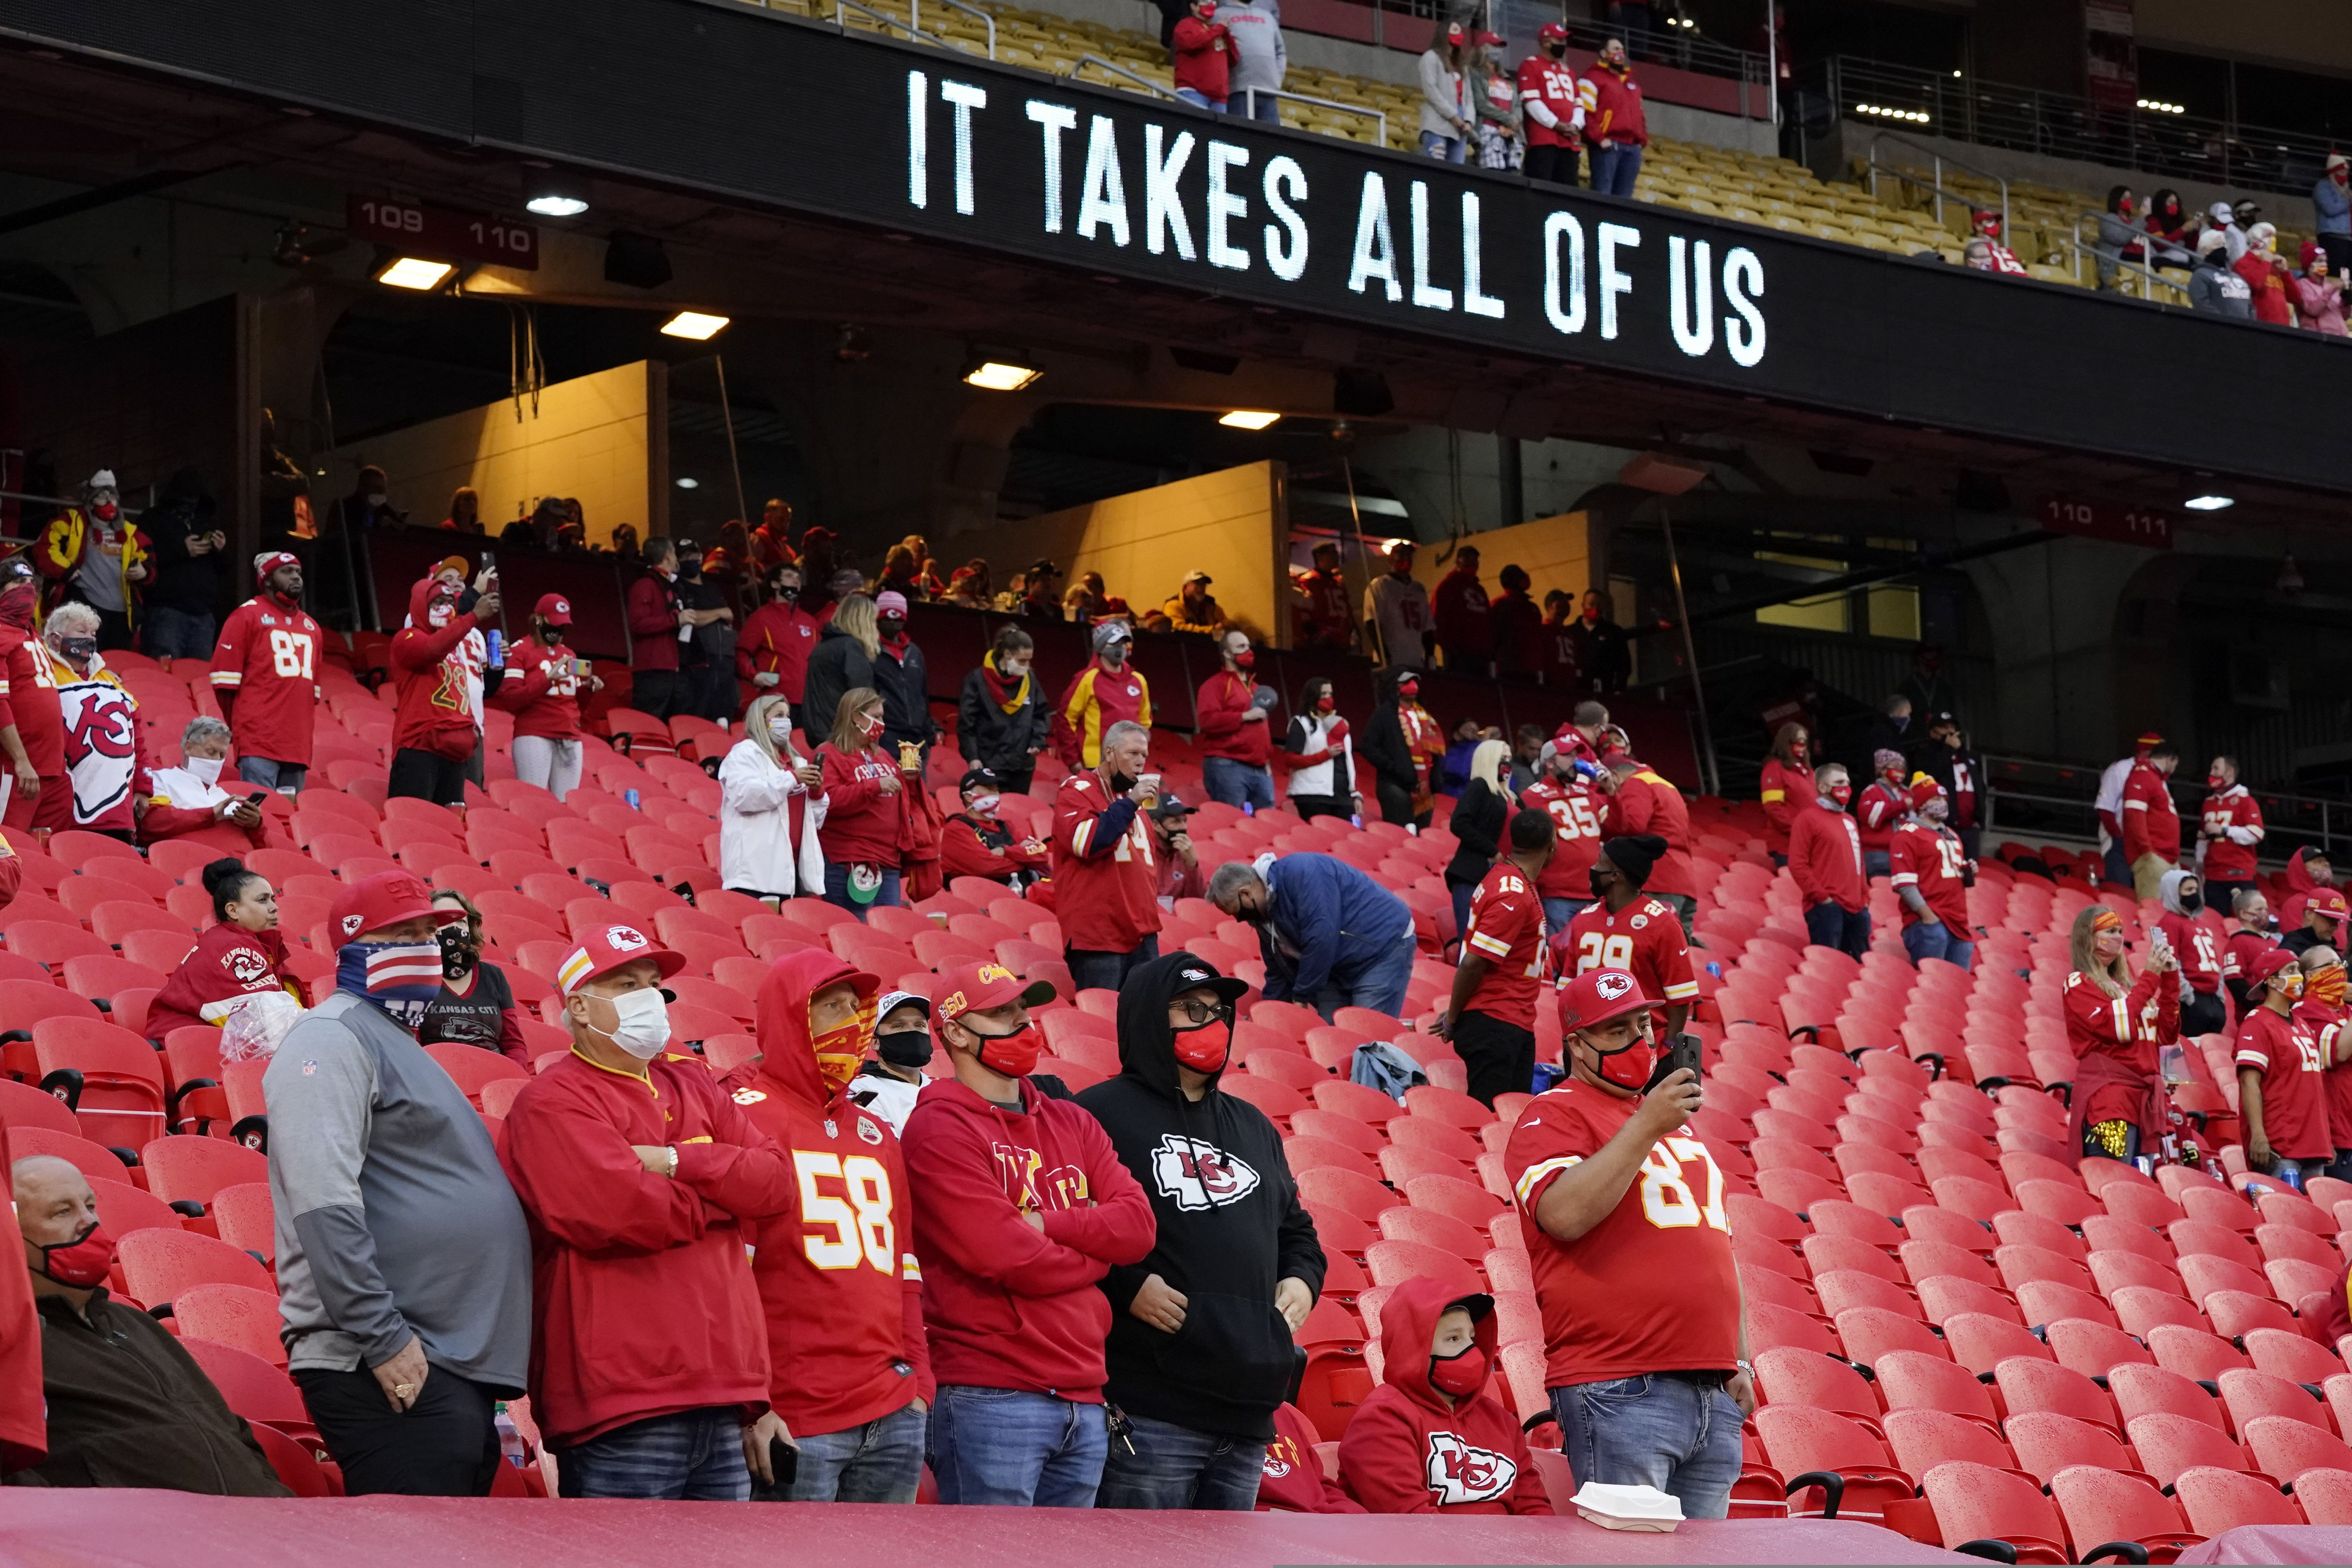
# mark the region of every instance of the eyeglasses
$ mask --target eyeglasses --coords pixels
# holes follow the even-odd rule
[[[1179,1013],[1193,1026],[1202,1026],[1225,1015],[1229,1011],[1225,1004],[1194,1001],[1180,1001],[1170,1004],[1171,1017]]]

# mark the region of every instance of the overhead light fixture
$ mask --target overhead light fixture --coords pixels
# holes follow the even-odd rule
[[[376,273],[376,280],[389,286],[415,290],[429,290],[439,287],[457,269],[451,263],[402,256],[391,261]]]
[[[1903,109],[1898,107],[1859,102],[1854,107],[1856,112],[1875,117],[1919,124],[1930,123],[1931,116],[1926,111]]]
[[[967,370],[962,379],[969,384],[986,390],[1011,392],[1025,389],[1038,380],[1043,372],[1037,368],[1014,363],[982,360]]]
[[[2189,498],[2183,504],[2189,510],[2200,511],[2216,511],[2227,509],[2234,505],[2234,497],[2217,492],[2208,492]]]
[[[1223,426],[1255,431],[1265,430],[1283,417],[1278,412],[1244,409],[1228,412],[1218,422]]]
[[[590,205],[583,184],[576,180],[548,171],[538,171],[525,182],[526,210],[539,216],[560,218],[575,216],[587,211]]]
[[[689,476],[680,476],[674,481],[677,488],[691,490],[698,488],[698,480]]]
[[[661,334],[696,341],[707,341],[727,327],[731,320],[729,316],[681,310],[660,327]]]
[[[2185,114],[2185,106],[2164,100],[2138,99],[2136,107],[2144,110],[2171,114]]]

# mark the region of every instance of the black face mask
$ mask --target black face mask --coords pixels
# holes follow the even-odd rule
[[[775,587],[771,592],[771,598],[772,602],[788,605],[795,601],[800,591],[797,586],[786,584]]]
[[[561,644],[564,636],[564,628],[542,622],[536,625],[537,634],[547,646],[553,647]]]
[[[1597,864],[1588,869],[1588,882],[1594,899],[1605,900],[1612,881]]]
[[[882,1060],[894,1066],[908,1068],[918,1068],[929,1063],[934,1053],[934,1047],[928,1029],[919,1029],[879,1033],[876,1039],[877,1052]]]
[[[1109,776],[1109,786],[1115,795],[1124,795],[1138,782],[1135,776],[1114,771]]]
[[[2182,893],[2178,898],[2183,913],[2192,916],[2198,913],[2203,907],[2202,892]]]
[[[454,981],[463,978],[478,963],[478,952],[468,942],[466,933],[455,928],[442,930],[437,933],[445,978]]]
[[[886,638],[895,638],[905,631],[906,622],[902,617],[887,616],[877,619],[877,628],[879,635]]]
[[[1263,904],[1255,906],[1244,906],[1237,910],[1235,917],[1247,923],[1257,925],[1264,924],[1269,918],[1269,910]]]

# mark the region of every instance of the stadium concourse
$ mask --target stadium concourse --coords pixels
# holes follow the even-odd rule
[[[1988,858],[1969,900],[1980,937],[1976,972],[1905,958],[1888,885],[1872,888],[1878,941],[1862,961],[1806,942],[1794,887],[1763,850],[1760,806],[1700,797],[1692,813],[1707,1103],[1694,1121],[1721,1166],[1761,1393],[1729,1521],[1664,1537],[1595,1535],[1574,1513],[1545,1394],[1542,1327],[1501,1150],[1528,1096],[1471,1100],[1459,1058],[1429,1031],[1450,983],[1449,833],[1204,807],[1196,832],[1217,859],[1324,849],[1369,870],[1413,905],[1421,945],[1403,1019],[1245,997],[1224,1087],[1275,1120],[1332,1267],[1298,1340],[1309,1361],[1299,1400],[1333,1453],[1356,1405],[1379,1382],[1381,1303],[1412,1275],[1496,1296],[1504,1378],[1564,1520],[1417,1521],[1178,1515],[1028,1521],[1019,1551],[1065,1531],[1073,1549],[1121,1550],[1143,1529],[1172,1551],[1234,1560],[1925,1561],[1965,1542],[2008,1541],[2025,1561],[2065,1562],[2116,1540],[2169,1552],[2242,1526],[2352,1525],[2352,1373],[2297,1318],[2341,1286],[2352,1186],[2317,1177],[2306,1197],[2247,1174],[2234,1136],[2235,1086],[2218,1037],[2199,1042],[2172,1100],[2219,1152],[2218,1172],[2068,1158],[2067,930],[2092,893],[2065,852],[2036,847],[2056,880]],[[277,847],[247,856],[277,884],[294,967],[331,984],[324,912],[341,883],[394,864],[476,897],[544,1064],[566,1048],[549,983],[570,931],[618,905],[690,958],[670,1014],[678,1035],[722,1071],[752,1051],[753,996],[768,963],[822,946],[908,990],[928,990],[940,965],[990,955],[1060,993],[1043,1011],[1046,1071],[1080,1089],[1118,1070],[1110,992],[1072,993],[1054,919],[996,884],[964,878],[912,909],[874,909],[870,925],[814,899],[771,908],[712,888],[718,786],[694,759],[724,749],[724,732],[684,720],[666,731],[622,710],[593,716],[590,776],[564,803],[512,779],[506,726],[493,714],[488,783],[464,812],[383,795],[390,708],[341,662],[326,665],[318,752],[327,786],[268,800]],[[274,1285],[257,1062],[222,1068],[214,1029],[176,1029],[160,1054],[141,1037],[147,1005],[206,917],[198,871],[215,848],[61,832],[42,847],[18,836],[26,888],[0,915],[0,1015],[11,1027],[0,1104],[16,1155],[58,1153],[89,1174],[122,1248],[112,1288],[169,1319],[305,1499],[338,1490],[285,1366]],[[149,1494],[71,1516],[88,1562],[108,1556],[90,1531],[159,1530],[257,1563],[247,1510],[295,1507]],[[363,1559],[458,1504],[340,1503],[289,1539]],[[595,1556],[554,1501],[450,1520],[477,1546]],[[119,662],[161,744],[212,700],[204,666]],[[1255,932],[1190,899],[1171,910],[1163,939],[1262,984]],[[526,1071],[493,1051],[434,1047],[495,1132]],[[898,1516],[845,1556],[919,1543],[982,1560],[1004,1551],[937,1516]],[[1345,1076],[1357,1045],[1391,1040],[1428,1073],[1400,1102]],[[502,1467],[499,1495],[549,1496],[552,1468],[520,1401],[520,1467]],[[665,1513],[665,1534],[751,1541],[761,1514]],[[1162,731],[1154,755],[1174,791],[1198,789],[1187,738]],[[0,1530],[40,1539],[46,1500],[15,1502]],[[1550,995],[1538,1008],[1538,1056],[1558,1062],[1562,1035]],[[2107,890],[2133,941],[2150,912]],[[793,1528],[824,1530],[867,1510],[815,1510]],[[1053,761],[1026,803],[1044,832]],[[952,748],[939,747],[929,783],[946,789]]]

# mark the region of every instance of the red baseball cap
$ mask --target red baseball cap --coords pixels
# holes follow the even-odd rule
[[[651,960],[656,963],[659,978],[668,979],[686,965],[685,955],[659,946],[635,927],[617,921],[590,927],[574,948],[558,966],[557,984],[562,994],[568,996],[586,982],[639,960]]]
[[[291,552],[280,551],[264,553],[257,558],[255,564],[257,584],[264,584],[274,572],[287,566],[300,567],[300,559]]]
[[[559,594],[551,593],[541,596],[534,607],[534,615],[554,626],[568,626],[573,623],[568,601]]]
[[[2342,921],[2352,910],[2342,891],[2331,889],[2315,890],[2307,900],[2306,910],[2315,910]]]
[[[953,1020],[967,1012],[990,1010],[1017,1001],[1032,1008],[1052,998],[1055,991],[1049,981],[1024,982],[1003,964],[992,959],[958,964],[941,972],[937,984],[936,1015],[942,1021]]]
[[[2283,947],[2273,946],[2262,951],[2247,963],[2245,977],[2249,986],[2262,984],[2286,970],[2297,967],[2297,956]]]
[[[1566,40],[1569,37],[1568,29],[1562,25],[1555,22],[1543,25],[1539,29],[1538,36],[1539,41]]]
[[[366,932],[434,913],[430,888],[412,873],[393,868],[369,875],[345,889],[335,900],[329,912],[329,931],[338,945],[352,942]]]
[[[1639,981],[1624,969],[1602,968],[1586,972],[1570,980],[1561,991],[1559,1013],[1562,1028],[1570,1030],[1592,1027],[1657,1005],[1654,1000],[1643,995]]]

